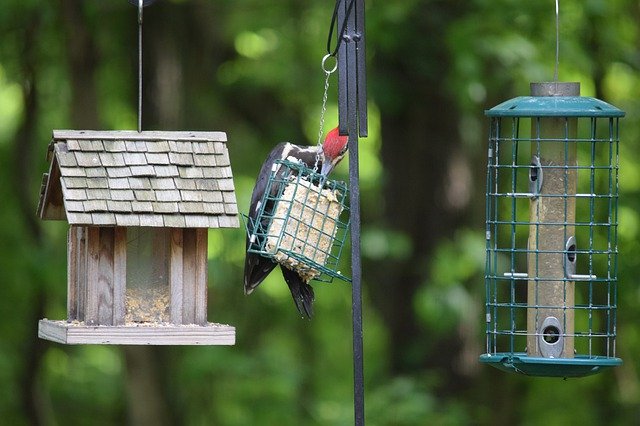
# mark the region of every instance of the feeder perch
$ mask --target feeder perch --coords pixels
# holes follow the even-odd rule
[[[479,360],[503,370],[538,376],[576,377],[588,375],[622,363],[616,355],[617,263],[617,223],[619,118],[624,116],[624,112],[600,100],[579,95],[579,83],[531,83],[531,96],[514,98],[485,112],[491,118],[488,157],[486,207],[486,352]]]
[[[237,207],[231,168],[226,143],[226,133],[220,132],[79,131],[55,130],[48,154],[50,169],[44,176],[38,209],[39,218],[69,221],[67,319],[59,321],[44,319],[39,322],[39,337],[65,344],[171,344],[234,345],[235,327],[207,322],[207,254],[208,228],[238,228]]]
[[[298,273],[307,281],[312,279],[329,282],[335,277],[348,281],[337,269],[348,228],[348,209],[346,202],[348,193],[346,185],[340,181],[329,180],[300,163],[287,160],[277,160],[272,168],[260,206],[258,215],[254,222],[248,224],[251,245],[247,251],[269,258]]]

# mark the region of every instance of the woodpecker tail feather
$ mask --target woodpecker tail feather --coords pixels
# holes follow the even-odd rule
[[[247,253],[245,258],[244,279],[244,292],[248,295],[264,280],[275,267],[276,263],[266,258],[254,253]]]
[[[297,309],[302,316],[311,319],[313,315],[313,303],[315,298],[313,288],[307,283],[295,272],[281,265],[282,274],[290,290]]]

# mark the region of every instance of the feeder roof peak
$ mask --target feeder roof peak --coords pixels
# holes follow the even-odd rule
[[[608,103],[593,97],[573,96],[521,96],[506,101],[490,109],[485,111],[485,115],[492,117],[623,117],[625,112]]]

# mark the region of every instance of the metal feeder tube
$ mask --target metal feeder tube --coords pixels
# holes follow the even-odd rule
[[[531,189],[528,266],[527,352],[529,356],[552,358],[574,358],[574,282],[566,279],[566,244],[569,238],[573,238],[575,230],[577,175],[576,142],[577,126],[577,118],[559,117],[531,117],[531,151],[532,163],[529,176]],[[551,83],[531,83],[531,96],[580,96],[580,83]]]

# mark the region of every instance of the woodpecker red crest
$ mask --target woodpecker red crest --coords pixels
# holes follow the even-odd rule
[[[342,159],[346,153],[348,146],[348,136],[341,136],[339,133],[339,128],[337,127],[329,131],[322,146],[322,150],[325,158],[321,172],[324,176],[328,175],[331,171]]]

